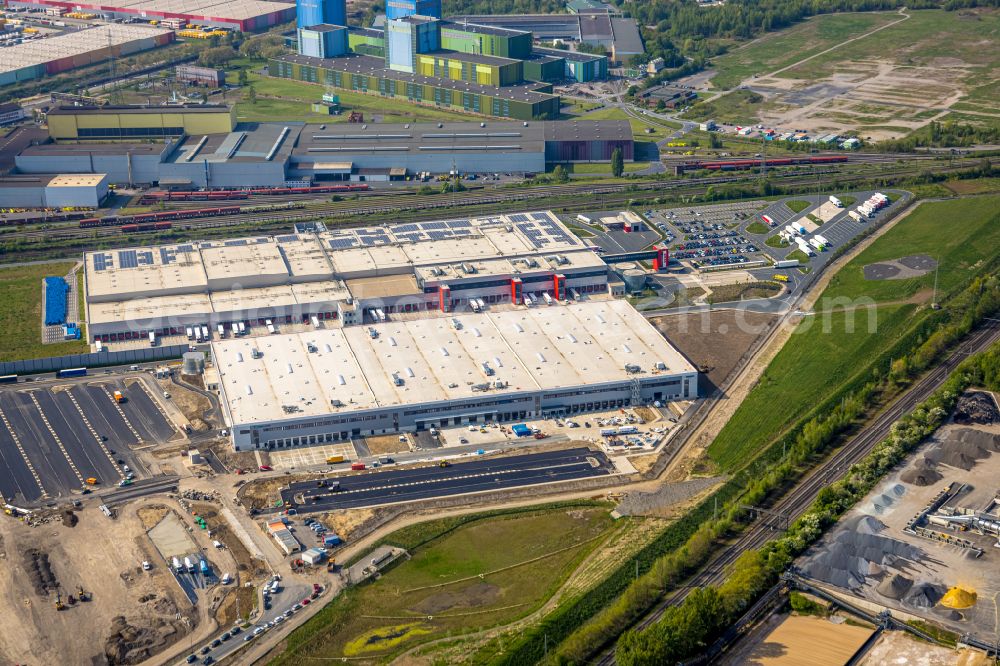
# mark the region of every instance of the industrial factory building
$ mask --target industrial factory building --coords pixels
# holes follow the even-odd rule
[[[547,162],[607,162],[617,147],[627,162],[634,158],[632,129],[628,121],[506,121],[387,124],[340,123],[325,125],[288,122],[237,124],[233,108],[216,104],[170,107],[58,107],[48,112],[49,134],[56,141],[24,147],[13,159],[19,174],[93,173],[106,174],[111,184],[155,184],[176,189],[203,188],[278,187],[289,181],[380,181],[428,173],[543,172]]]
[[[492,27],[531,32],[535,39],[543,41],[559,40],[589,44],[606,48],[611,53],[613,62],[626,63],[645,52],[636,19],[613,16],[605,10],[598,13],[556,14],[464,15],[449,17],[450,21],[461,23],[465,22]]]
[[[405,223],[373,228],[342,229],[319,233],[184,243],[177,245],[91,252],[84,255],[88,330],[93,338],[106,342],[146,338],[151,331],[158,336],[183,335],[188,326],[207,326],[217,333],[219,324],[229,333],[243,326],[257,327],[332,320],[350,326],[397,313],[436,311],[451,312],[497,304],[555,300],[608,292],[609,268],[549,211],[443,221]]]
[[[107,61],[110,55],[121,57],[167,45],[174,41],[174,31],[148,26],[118,25],[112,24],[22,43],[4,48],[2,61],[0,65],[0,86],[37,79],[93,64]]]
[[[293,20],[296,14],[295,2],[252,0],[121,0],[105,4],[60,0],[10,0],[9,7],[60,8],[68,11],[87,12],[109,19],[169,20],[174,19],[190,24],[227,28],[247,32],[265,30],[273,26]]]
[[[58,175],[25,175],[0,177],[0,202],[9,207],[44,208],[83,207],[96,208],[104,201],[109,192],[107,176],[103,174],[80,174]]]
[[[222,403],[236,450],[275,449],[346,440],[361,436],[456,425],[525,419],[609,409],[661,400],[693,399],[697,391],[697,370],[636,310],[624,301],[606,300],[540,307],[511,307],[475,313],[402,319],[367,326],[322,328],[294,334],[278,334],[254,339],[240,338],[212,342],[212,353],[221,381]]]

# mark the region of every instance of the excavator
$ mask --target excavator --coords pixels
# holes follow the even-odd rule
[[[66,607],[61,598],[61,594],[57,591],[56,593],[55,608],[58,611],[63,611]]]

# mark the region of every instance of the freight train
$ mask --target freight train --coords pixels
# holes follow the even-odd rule
[[[145,193],[140,199],[140,204],[151,204],[168,201],[228,200],[237,200],[246,199],[252,196],[271,196],[348,193],[366,191],[370,190],[370,186],[366,184],[347,184],[345,185],[333,185],[305,187],[258,188],[237,190],[179,191],[168,192],[156,191]]]
[[[124,231],[151,231],[170,228],[170,226],[163,227],[149,226],[160,223],[178,220],[220,216],[236,215],[242,213],[256,213],[294,209],[304,207],[302,203],[284,203],[280,204],[243,207],[239,206],[230,206],[214,208],[173,210],[132,215],[111,215],[100,218],[88,218],[81,220],[79,224],[80,228],[87,228],[107,226],[119,226]],[[139,228],[133,228],[136,224]],[[126,230],[126,226],[131,227]]]
[[[847,156],[803,156],[801,157],[775,158],[763,160],[757,159],[722,161],[693,161],[675,165],[675,172],[678,176],[686,171],[703,169],[720,171],[741,170],[760,167],[764,164],[768,167],[780,167],[784,166],[841,163],[849,161]]]

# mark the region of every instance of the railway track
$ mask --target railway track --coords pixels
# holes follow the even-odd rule
[[[402,212],[427,211],[426,219],[438,217],[434,210],[480,206],[546,199],[601,196],[610,197],[604,204],[614,204],[632,197],[636,192],[667,191],[676,194],[697,193],[709,186],[746,181],[745,174],[736,173],[732,175],[697,178],[674,181],[646,181],[600,185],[569,184],[508,189],[487,190],[459,195],[434,195],[396,194],[378,198],[377,203],[359,205],[357,201],[327,202],[286,213],[264,212],[179,220],[174,227],[195,230],[250,225],[261,225],[341,217],[368,217]],[[118,227],[101,227],[82,229],[69,224],[42,230],[34,229],[0,234],[0,241],[16,240],[30,242],[112,237],[123,235]],[[870,178],[870,174],[845,174],[834,168],[775,174],[784,185],[812,184],[821,176],[834,175],[843,184]],[[911,166],[888,170],[884,175],[897,177],[918,174],[924,167]],[[559,203],[561,207],[571,210],[593,207],[592,198]],[[979,161],[960,161],[937,171],[945,172],[968,168]],[[358,224],[370,224],[372,220],[359,220]]]
[[[983,350],[1000,339],[1000,320],[991,320],[971,335],[943,362],[927,374],[882,412],[869,424],[821,465],[817,467],[769,509],[769,515],[752,523],[735,542],[721,548],[714,557],[682,587],[678,588],[634,626],[644,630],[659,620],[669,607],[678,605],[695,589],[718,584],[726,578],[730,566],[745,552],[759,547],[782,533],[775,527],[773,515],[780,514],[792,522],[809,507],[823,488],[842,477],[847,470],[866,456],[874,446],[887,436],[892,424],[939,388],[961,361],[969,355]],[[615,663],[613,647],[601,655],[597,663],[603,666],[609,666]]]

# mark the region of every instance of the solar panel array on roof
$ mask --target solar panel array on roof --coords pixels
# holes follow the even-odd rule
[[[189,253],[194,251],[193,245],[187,244],[181,245],[176,247],[176,252],[182,252]]]
[[[432,230],[443,229],[447,228],[446,223],[442,222],[425,222],[420,225],[425,230]]]
[[[335,238],[329,239],[330,248],[335,250],[342,249],[349,249],[357,245],[356,239],[348,237],[339,237]]]
[[[511,221],[516,223],[521,222],[529,222],[528,216],[523,214],[515,214],[509,216]]]
[[[160,248],[161,265],[168,265],[172,262],[176,260],[175,257],[174,251],[164,247]]]
[[[105,254],[94,254],[93,257],[95,271],[103,271],[108,268],[112,268],[114,267],[111,255]]]
[[[448,227],[453,229],[462,228],[470,228],[472,223],[468,220],[453,220],[447,222]]]
[[[134,268],[138,266],[137,254],[135,250],[118,251],[119,268],[123,269]]]
[[[138,265],[143,266],[148,266],[153,265],[153,255],[152,251],[142,251],[137,253],[137,259]]]
[[[224,246],[243,246],[247,245],[247,239],[236,239],[234,240],[228,240],[224,242]]]
[[[297,235],[284,235],[282,236],[277,236],[276,239],[279,243],[297,242],[299,239]]]

